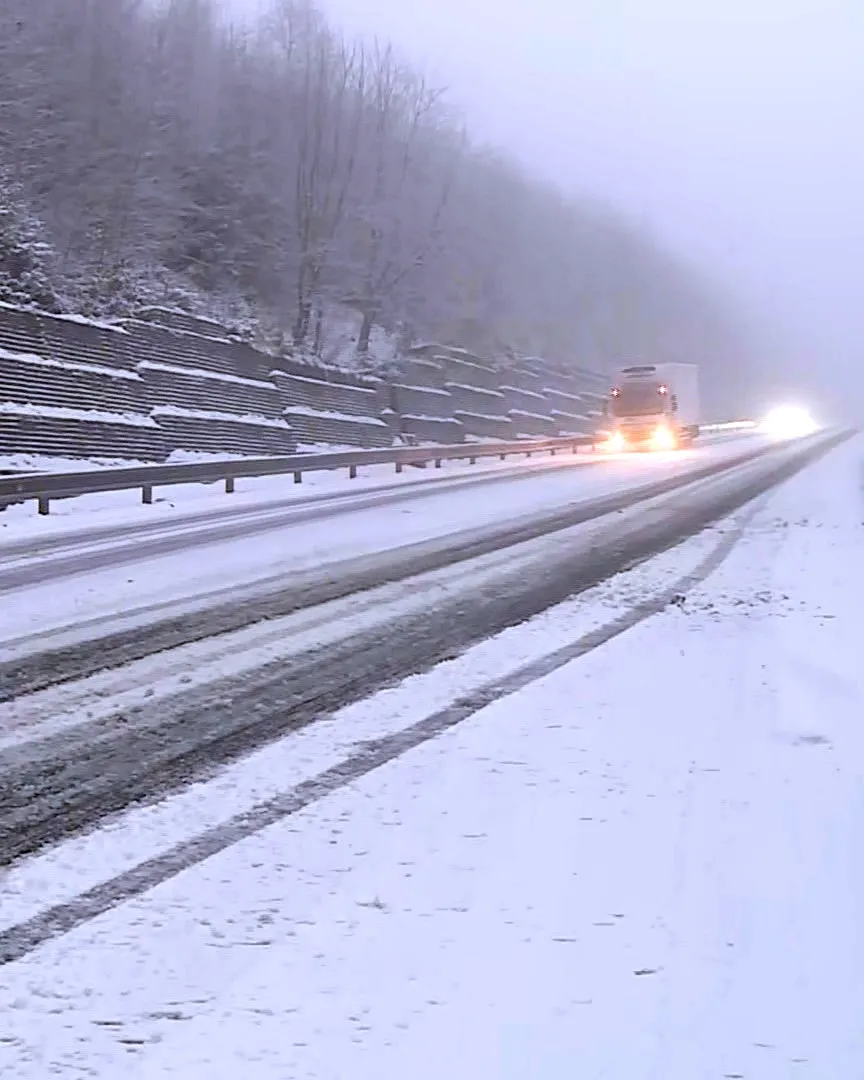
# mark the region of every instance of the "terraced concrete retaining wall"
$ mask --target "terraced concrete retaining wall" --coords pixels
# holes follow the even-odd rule
[[[322,446],[383,447],[397,438],[426,443],[588,432],[595,426],[592,392],[599,393],[603,380],[589,372],[576,376],[549,373],[541,360],[522,368],[501,370],[463,350],[428,344],[411,351],[393,380],[375,380],[345,371],[269,355],[231,337],[217,324],[161,308],[146,309],[138,318],[113,325],[48,316],[0,304],[0,459],[28,456],[157,461],[179,454],[255,455],[282,454]]]

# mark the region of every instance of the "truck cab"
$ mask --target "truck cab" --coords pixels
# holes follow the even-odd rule
[[[604,409],[609,449],[621,451],[628,449],[672,450],[690,444],[698,434],[698,386],[696,365],[682,364],[636,366],[621,369],[605,403]]]

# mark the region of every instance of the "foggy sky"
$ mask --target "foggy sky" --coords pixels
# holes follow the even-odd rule
[[[864,405],[864,378],[858,358],[864,339],[864,304],[861,299],[864,243],[864,124],[864,0],[570,0],[320,0],[322,7],[346,30],[385,37],[449,89],[475,136],[506,148],[566,191],[588,190],[617,204],[746,298],[751,309],[781,332],[780,345],[855,388]]]

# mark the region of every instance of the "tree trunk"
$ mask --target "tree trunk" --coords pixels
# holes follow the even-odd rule
[[[311,301],[308,298],[302,297],[298,299],[297,311],[292,330],[293,341],[296,348],[302,348],[307,341],[311,319],[312,307]]]
[[[323,337],[324,317],[323,308],[319,305],[315,311],[315,317],[313,347],[314,354],[320,358],[322,354],[323,346]]]
[[[363,356],[368,356],[371,334],[374,324],[374,316],[373,309],[367,306],[363,310],[362,322],[358,337],[356,350],[358,355]]]

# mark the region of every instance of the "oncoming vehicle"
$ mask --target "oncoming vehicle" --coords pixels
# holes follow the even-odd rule
[[[640,450],[671,450],[690,445],[699,434],[700,414],[698,368],[695,364],[665,363],[654,365],[631,366],[621,369],[604,405],[606,437],[605,447],[611,451]]]

